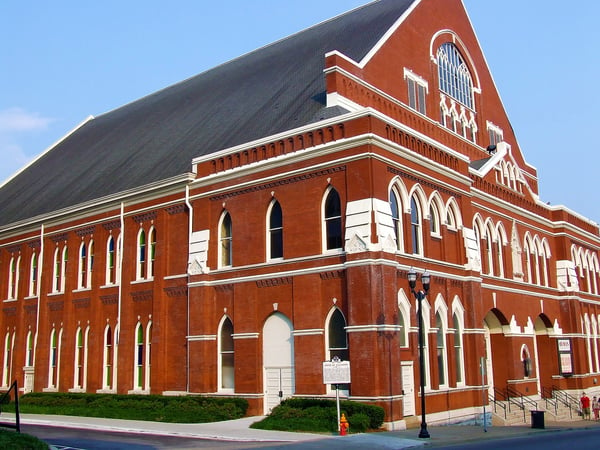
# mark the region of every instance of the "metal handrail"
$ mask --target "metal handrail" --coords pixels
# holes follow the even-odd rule
[[[544,387],[541,387],[541,395],[543,399],[545,402],[546,410],[550,409],[549,408],[549,404],[554,410],[555,417],[558,413],[558,401],[557,399],[553,397],[553,389]]]
[[[552,395],[556,400],[564,405],[569,408],[571,418],[573,417],[572,410],[574,409],[579,410],[579,400],[575,397],[564,391],[555,386],[552,386]]]
[[[2,405],[10,402],[10,395],[11,391],[14,391],[15,401],[15,423],[8,423],[0,422],[0,427],[11,428],[16,429],[17,432],[20,433],[20,417],[19,406],[18,385],[16,379],[11,385],[9,389],[0,398],[0,415]],[[5,401],[8,399],[8,402]]]
[[[524,396],[520,393],[510,387],[506,387],[506,392],[509,399],[509,404],[512,403],[518,406],[523,412],[523,421],[526,422],[526,404],[533,406],[533,410],[538,410],[537,403],[529,398]]]
[[[507,416],[507,409],[506,411],[507,406],[501,401],[496,399],[495,396],[489,395],[488,396],[490,403],[493,403],[494,407],[494,413],[497,413],[497,406],[501,407],[504,411],[504,417],[506,420]]]

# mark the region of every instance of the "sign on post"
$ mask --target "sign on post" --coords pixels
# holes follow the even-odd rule
[[[337,385],[342,384],[347,384],[351,383],[350,370],[350,361],[342,361],[339,357],[335,356],[332,360],[323,362],[323,384],[329,384],[336,385],[336,401],[338,432],[340,425],[340,409],[339,390]]]
[[[351,383],[350,368],[350,361],[340,361],[342,360],[335,361],[335,357],[334,360],[330,361],[323,362],[323,384],[347,384]]]

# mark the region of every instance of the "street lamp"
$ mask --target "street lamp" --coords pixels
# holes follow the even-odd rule
[[[429,273],[426,271],[421,275],[421,279],[423,290],[416,291],[417,272],[411,267],[408,273],[408,280],[411,291],[418,302],[418,307],[417,311],[418,321],[419,356],[420,376],[421,410],[422,419],[421,424],[421,428],[418,437],[421,438],[429,438],[430,435],[427,429],[425,407],[425,394],[424,390],[425,384],[425,372],[424,349],[423,322],[422,305],[422,301],[426,296],[429,290],[431,277]]]

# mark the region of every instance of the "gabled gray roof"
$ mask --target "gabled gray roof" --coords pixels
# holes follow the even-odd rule
[[[0,226],[15,222],[190,172],[192,159],[225,148],[304,125],[333,112],[324,110],[325,100],[324,54],[335,49],[359,62],[415,0],[379,0],[310,28],[107,113],[87,122],[0,189]],[[343,113],[339,107],[333,114]]]

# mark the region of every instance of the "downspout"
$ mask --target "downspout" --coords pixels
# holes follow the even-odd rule
[[[37,344],[38,342],[39,328],[40,319],[41,295],[41,279],[43,271],[42,269],[43,265],[44,247],[44,226],[42,223],[40,230],[40,251],[38,259],[37,276],[37,284],[36,289],[37,303],[36,320],[35,339],[34,338],[33,359],[32,357],[34,369],[36,365]]]
[[[187,303],[186,326],[186,392],[189,393],[190,389],[190,379],[189,375],[190,369],[189,365],[190,363],[190,351],[189,346],[190,324],[190,282],[189,259],[188,262],[188,266],[186,270],[187,278]],[[188,208],[189,219],[188,220],[188,256],[189,254],[189,248],[192,236],[193,214],[193,207],[189,198],[189,185],[186,185],[185,198],[185,203]]]
[[[117,248],[118,250],[118,304],[117,327],[117,334],[115,342],[117,351],[113,357],[116,363],[116,370],[113,368],[113,390],[117,391],[118,388],[117,383],[118,377],[117,373],[118,369],[118,358],[120,335],[121,314],[122,306],[122,288],[123,280],[122,276],[123,268],[123,252],[125,235],[124,210],[124,202],[121,202],[120,213],[120,224],[121,230]]]

